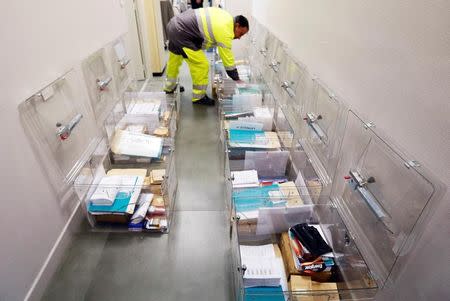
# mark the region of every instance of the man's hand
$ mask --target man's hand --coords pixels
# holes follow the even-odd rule
[[[200,4],[204,1],[202,0],[196,0],[197,5],[198,4]]]
[[[239,84],[244,84],[246,83],[242,80],[237,80],[236,83]]]

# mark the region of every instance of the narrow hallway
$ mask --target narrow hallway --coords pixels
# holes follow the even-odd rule
[[[191,82],[187,66],[184,64],[181,70],[181,83],[187,89],[182,95],[179,126],[176,142],[176,164],[178,183],[178,192],[172,226],[169,234],[97,233],[91,232],[88,225],[77,235],[66,256],[46,291],[43,300],[127,300],[168,301],[180,300],[187,301],[227,301],[231,299],[230,249],[224,199],[222,158],[219,136],[219,123],[215,107],[193,106],[191,102]]]

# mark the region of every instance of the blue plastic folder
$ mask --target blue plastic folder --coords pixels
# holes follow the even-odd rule
[[[90,203],[88,208],[89,212],[97,212],[118,213],[125,213],[127,209],[132,194],[129,192],[118,192],[114,201],[112,205],[111,206],[103,205],[94,205]]]
[[[265,137],[265,132],[260,130],[246,130],[234,129],[230,129],[229,132],[229,139],[231,142],[240,143],[249,143],[249,144],[253,143],[258,139],[256,138],[264,139]]]
[[[273,185],[252,188],[248,188],[236,191],[233,192],[233,198],[237,212],[253,211],[258,209],[262,207],[273,207],[273,203],[270,201],[269,194],[270,191],[278,191],[279,189],[278,183]]]
[[[285,301],[282,288],[283,287],[279,286],[277,287],[259,287],[245,288],[245,301]]]

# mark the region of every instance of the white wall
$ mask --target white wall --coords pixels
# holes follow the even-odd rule
[[[330,0],[313,1],[303,0],[290,1],[286,0],[258,0],[253,2],[253,13],[255,17],[285,42],[308,68],[336,92],[345,98],[350,105],[376,124],[378,128],[386,132],[416,159],[429,168],[448,186],[450,182],[450,80],[450,39],[448,34],[450,26],[450,2],[446,0],[424,1],[400,1],[382,0],[376,1],[344,0],[340,1]],[[447,187],[447,194],[430,220],[425,233],[414,252],[414,260],[408,264],[394,289],[386,289],[380,293],[377,300],[446,300],[450,294],[450,270],[447,263],[450,259],[450,188]]]
[[[81,60],[128,30],[127,25],[119,0],[45,0],[35,1],[16,0],[0,2],[0,54],[1,60],[0,83],[1,98],[0,107],[0,142],[0,165],[2,169],[0,184],[2,213],[0,221],[0,300],[23,300],[67,220],[69,213],[63,211],[54,196],[27,141],[19,121],[18,104],[74,66],[79,66]]]

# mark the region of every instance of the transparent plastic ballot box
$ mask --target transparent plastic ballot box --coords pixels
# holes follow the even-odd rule
[[[159,155],[134,156],[122,154],[122,157],[118,158],[116,145],[110,145],[109,140],[105,137],[94,152],[91,158],[83,167],[73,186],[79,197],[82,207],[91,226],[93,231],[144,232],[150,232],[165,233],[169,232],[176,195],[177,187],[177,180],[175,170],[175,160],[173,151],[163,148]]]
[[[294,185],[305,187],[300,194],[308,195],[307,203],[312,203],[312,198],[317,198],[321,191],[321,183],[317,177],[308,171],[305,173],[307,177],[307,182],[300,173],[299,168],[313,170],[306,156],[298,156],[298,162],[294,161],[294,149],[292,143],[293,131],[282,117],[279,114],[272,123],[274,131],[262,131],[234,130],[230,128],[226,130],[227,141],[224,147],[226,156],[224,168],[225,172],[225,178],[228,179],[227,188],[229,190],[226,195],[227,203],[232,203],[231,195],[234,190],[248,185],[254,186],[269,185],[272,183],[289,183],[285,185]],[[258,138],[259,134],[263,138]],[[232,204],[227,207],[231,208]]]
[[[102,48],[91,55],[82,62],[82,69],[92,108],[96,120],[99,127],[103,124],[104,120],[111,111],[120,97],[117,93],[116,84],[113,74],[112,68],[107,57],[105,48]]]
[[[262,245],[268,243],[278,243],[283,260],[289,290],[277,294],[302,300],[307,296],[327,298],[334,300],[357,300],[374,298],[379,289],[392,286],[404,268],[410,261],[414,250],[436,205],[444,200],[445,186],[420,163],[412,159],[371,123],[367,122],[354,112],[349,111],[347,124],[341,147],[336,175],[330,193],[320,192],[318,199],[312,198],[314,209],[312,218],[306,219],[300,218],[293,220],[282,212],[276,214],[272,208],[271,216],[266,218],[259,212],[256,224],[243,221],[236,215],[232,234],[235,265],[235,282],[238,286],[237,296],[258,295],[244,287],[251,277],[246,262],[253,263],[242,256],[242,250],[237,246],[248,245]],[[299,244],[291,237],[293,223],[317,227],[323,240],[332,248],[333,261],[329,261],[331,268],[328,274],[318,273],[308,274],[311,279],[298,276],[305,276],[306,266],[301,264],[322,255],[320,264],[325,263],[324,254],[317,254],[309,259],[302,257],[295,247]],[[306,169],[302,169],[303,178],[307,178]],[[284,232],[289,225],[288,240]],[[263,291],[259,290],[259,295],[268,295]],[[317,243],[320,239],[312,239]]]
[[[122,119],[122,124],[144,124],[146,133],[152,134],[157,136],[174,139],[176,133],[178,122],[178,118],[176,102],[171,95],[168,95],[163,92],[125,92],[123,102],[125,115]]]
[[[73,199],[73,182],[80,170],[101,139],[101,130],[98,128],[90,107],[90,102],[84,91],[82,76],[74,70],[70,70],[39,90],[18,106],[20,118],[30,146],[35,154],[46,177],[55,194],[60,201],[62,207],[68,206],[69,212],[74,209],[69,207],[77,204],[76,199],[69,205],[69,199]]]
[[[255,191],[258,192],[262,186],[280,185],[284,187],[287,186],[287,192],[282,190],[282,194],[275,192],[271,195],[274,199],[282,197],[283,193],[285,198],[292,196],[298,197],[299,204],[311,204],[316,203],[322,193],[323,184],[317,175],[309,159],[303,150],[298,150],[292,141],[293,134],[292,130],[287,123],[283,123],[282,115],[278,115],[274,121],[274,127],[275,131],[269,132],[264,132],[264,135],[270,135],[273,140],[268,143],[273,144],[277,144],[275,148],[267,148],[268,145],[260,146],[249,145],[247,140],[244,145],[243,140],[248,138],[249,132],[241,133],[237,132],[238,135],[245,135],[238,140],[237,143],[242,142],[242,144],[237,144],[233,137],[235,133],[229,131],[228,139],[225,145],[225,163],[224,167],[227,187],[226,200],[228,200],[228,208],[232,209],[235,204],[234,199],[234,193],[242,188],[251,188],[249,194],[256,187]],[[261,133],[257,132],[249,134],[257,135]],[[294,188],[289,190],[289,186]],[[277,191],[281,189],[276,188]]]
[[[337,166],[340,147],[343,139],[348,112],[348,107],[346,103],[332,92],[321,80],[316,78],[312,80],[313,84],[311,96],[306,98],[300,118],[298,118],[299,123],[296,140],[306,152],[325,186],[330,186],[334,176]]]
[[[106,47],[106,51],[108,55],[109,61],[112,71],[112,75],[115,82],[116,94],[119,98],[126,91],[135,89],[135,82],[133,78],[133,73],[130,55],[128,50],[126,46],[126,39],[128,35],[124,34],[117,39],[110,43]]]
[[[377,284],[356,245],[347,235],[348,231],[335,208],[328,205],[313,205],[308,212],[295,213],[301,208],[276,208],[270,207],[261,209],[257,220],[253,222],[236,218],[233,223],[231,235],[235,293],[236,300],[303,300],[368,300],[373,298],[377,290]],[[299,241],[293,233],[297,227],[305,227],[312,230],[315,234],[311,240],[316,241],[320,239],[327,247],[322,246],[318,251],[302,240],[302,246],[307,245],[311,250],[303,249],[303,253],[299,253],[294,247]]]

